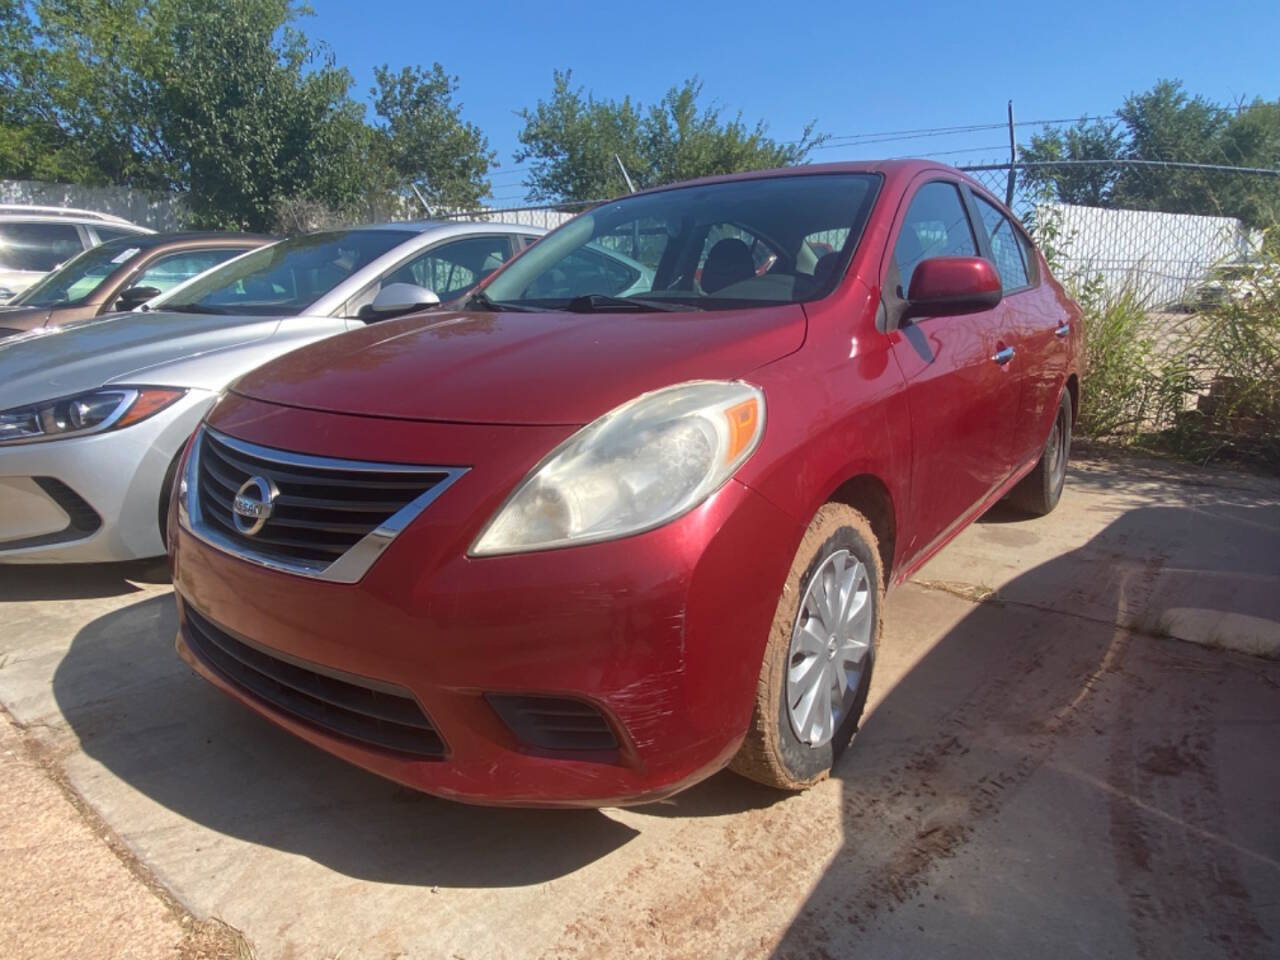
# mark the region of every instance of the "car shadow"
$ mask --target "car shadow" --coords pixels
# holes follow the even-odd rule
[[[1082,546],[1020,574],[955,621],[956,599],[942,591],[913,586],[887,598],[886,647],[900,640],[906,652],[882,648],[881,657],[912,656],[915,642],[928,651],[877,699],[852,748],[832,773],[840,781],[843,843],[774,950],[775,957],[914,956],[1029,956],[1054,943],[1048,954],[1226,957],[1262,956],[1279,913],[1252,861],[1276,863],[1280,842],[1271,818],[1241,816],[1241,810],[1266,809],[1280,782],[1280,758],[1270,749],[1280,705],[1280,665],[1234,653],[1172,640],[1157,627],[1169,607],[1195,609],[1227,623],[1261,624],[1280,634],[1280,502],[1235,491],[1214,502],[1168,485],[1169,506],[1137,506],[1122,513]],[[919,626],[902,622],[909,609]]]
[[[100,599],[127,595],[141,591],[138,584],[163,584],[171,581],[164,557],[145,560],[95,564],[25,565],[0,565],[0,603],[60,600]]]
[[[627,843],[636,832],[599,811],[495,809],[468,806],[419,794],[342,762],[280,730],[234,702],[193,674],[172,649],[177,626],[174,599],[166,594],[141,601],[97,619],[80,630],[54,674],[53,691],[59,707],[87,755],[137,791],[179,815],[217,833],[309,858],[349,877],[385,883],[449,887],[500,887],[536,884],[565,875]]]

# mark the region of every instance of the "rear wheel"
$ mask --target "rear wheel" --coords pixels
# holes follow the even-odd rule
[[[883,576],[876,538],[867,519],[847,505],[824,504],[808,528],[783,588],[761,669],[751,727],[731,766],[736,772],[767,785],[786,790],[800,790],[825,778],[856,732],[866,702],[879,635]]]
[[[1037,516],[1047,515],[1057,506],[1064,486],[1071,444],[1072,406],[1069,394],[1065,390],[1060,397],[1058,408],[1044,450],[1034,469],[1014,487],[1009,496],[1010,502],[1018,509]]]

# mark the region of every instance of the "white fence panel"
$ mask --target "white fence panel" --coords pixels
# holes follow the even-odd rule
[[[133,223],[160,231],[182,230],[186,221],[186,210],[179,196],[152,193],[125,187],[94,187],[33,181],[0,180],[0,203],[42,205],[79,208],[121,217]]]

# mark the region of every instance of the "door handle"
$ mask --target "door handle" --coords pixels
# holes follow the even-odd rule
[[[1059,338],[1064,338],[1070,333],[1070,323],[1064,322],[1061,326],[1057,327],[1054,331],[1055,336]]]
[[[995,353],[991,359],[996,363],[1000,365],[1005,365],[1015,356],[1015,352],[1014,348],[1010,346],[1006,346]]]

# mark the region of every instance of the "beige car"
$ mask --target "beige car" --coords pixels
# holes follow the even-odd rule
[[[6,302],[79,253],[112,239],[153,233],[150,229],[133,224],[121,218],[85,210],[44,206],[0,204],[0,303]]]

